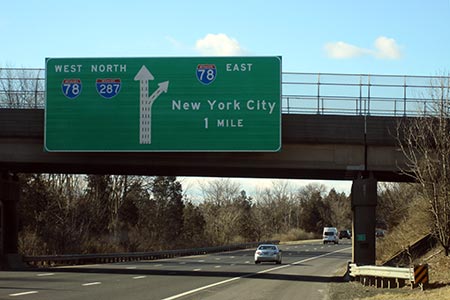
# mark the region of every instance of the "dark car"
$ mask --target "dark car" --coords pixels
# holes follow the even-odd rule
[[[349,239],[351,238],[351,234],[349,230],[341,230],[339,233],[339,238],[341,239],[345,238]]]
[[[382,229],[376,229],[375,234],[376,237],[384,237],[385,235],[385,231]]]

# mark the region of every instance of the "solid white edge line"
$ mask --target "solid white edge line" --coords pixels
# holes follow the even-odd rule
[[[206,289],[214,287],[220,285],[237,280],[243,278],[244,276],[242,277],[236,277],[222,281],[205,286],[192,290],[176,295],[167,298],[161,299],[164,300],[171,300],[175,299],[192,294]]]
[[[245,278],[251,277],[257,274],[261,274],[270,272],[276,270],[307,262],[312,260],[324,257],[331,255],[335,253],[342,252],[346,250],[351,249],[351,246],[343,249],[338,250],[328,253],[313,257],[309,258],[290,264],[280,266],[269,269],[264,270],[256,273],[245,275],[238,277],[236,277],[222,281],[205,286],[178,294],[170,297],[164,298],[161,300],[172,300],[176,299],[207,289],[234,281]]]
[[[29,292],[24,292],[12,294],[9,294],[10,297],[15,297],[20,296],[33,294],[37,294],[39,292],[37,291],[27,291]]]

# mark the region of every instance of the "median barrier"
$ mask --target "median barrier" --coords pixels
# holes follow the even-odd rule
[[[270,243],[279,244],[280,240],[274,240],[270,241],[235,244],[222,246],[187,249],[146,252],[118,253],[92,254],[75,254],[53,255],[27,256],[23,256],[22,261],[30,266],[39,267],[47,267],[67,265],[73,265],[96,264],[121,262],[145,260],[153,260],[195,255],[201,255],[205,254],[231,251],[250,248],[256,248],[259,244],[266,243]]]

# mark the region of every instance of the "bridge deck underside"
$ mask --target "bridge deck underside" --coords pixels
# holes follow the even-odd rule
[[[0,110],[0,171],[23,172],[103,174],[165,175],[190,176],[285,178],[352,180],[361,172],[373,172],[378,181],[408,181],[406,176],[399,174],[398,165],[402,165],[403,157],[397,149],[393,135],[398,119],[390,117],[382,117],[303,115],[283,115],[282,124],[282,147],[280,152],[189,152],[172,153],[152,152],[141,153],[115,152],[88,153],[76,152],[45,152],[43,147],[44,125],[44,110]]]

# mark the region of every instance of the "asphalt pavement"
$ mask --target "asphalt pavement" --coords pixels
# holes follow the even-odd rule
[[[334,273],[351,259],[351,243],[345,240],[338,245],[324,245],[319,241],[279,246],[283,251],[283,261],[281,265],[266,263],[255,265],[253,259],[254,249],[162,260],[66,267],[27,271],[0,271],[0,299],[50,300],[83,299],[105,299],[109,300],[122,299],[132,300],[149,299],[167,300],[182,299],[212,299],[216,300],[233,299],[243,299],[247,300],[260,299],[327,299],[329,282],[341,281]]]

